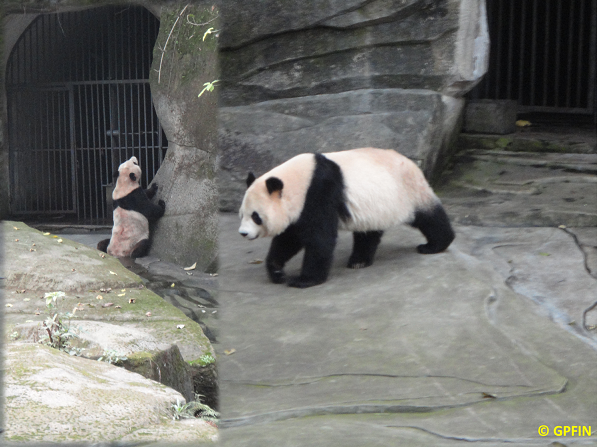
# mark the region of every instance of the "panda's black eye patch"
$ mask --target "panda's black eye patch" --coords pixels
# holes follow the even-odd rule
[[[262,223],[263,223],[261,218],[257,212],[253,212],[251,216],[252,220],[258,225],[262,225]]]

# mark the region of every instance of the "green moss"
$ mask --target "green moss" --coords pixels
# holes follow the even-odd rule
[[[505,148],[512,144],[512,139],[510,138],[500,137],[502,138],[498,138],[495,142],[495,146],[498,148]]]

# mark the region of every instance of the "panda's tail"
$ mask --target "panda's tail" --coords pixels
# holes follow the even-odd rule
[[[431,208],[415,211],[415,219],[410,225],[419,229],[427,239],[427,244],[422,244],[417,247],[418,252],[424,254],[431,254],[438,253],[445,250],[451,243],[454,239],[455,235],[450,223],[449,219],[444,209],[440,203],[437,203]]]

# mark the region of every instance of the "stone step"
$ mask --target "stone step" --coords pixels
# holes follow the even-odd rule
[[[521,226],[597,226],[597,154],[566,154],[488,150],[466,150],[454,157],[452,169],[445,171],[436,190],[454,222],[465,225],[500,226],[508,225]]]
[[[540,152],[597,154],[597,137],[594,129],[586,128],[559,128],[547,130],[541,128],[536,130],[521,128],[514,134],[500,135],[461,133],[457,141],[457,148],[462,149],[487,149],[504,150],[516,152]]]

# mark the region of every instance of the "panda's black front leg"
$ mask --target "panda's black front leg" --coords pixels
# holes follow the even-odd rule
[[[306,288],[324,283],[328,278],[333,259],[333,250],[335,246],[335,240],[332,247],[324,247],[320,245],[306,245],[302,268],[300,276],[289,278],[288,283],[289,287]]]
[[[294,227],[290,226],[281,234],[273,238],[266,260],[266,268],[271,281],[277,284],[284,283],[286,279],[283,269],[287,261],[297,254],[302,249],[303,245]]]
[[[157,183],[153,183],[149,188],[145,190],[146,196],[150,199],[152,199],[155,195],[157,193],[158,187]]]
[[[353,238],[354,242],[353,246],[353,250],[348,262],[348,268],[356,269],[370,266],[373,262],[374,256],[384,231],[370,231],[368,232],[353,232]]]

